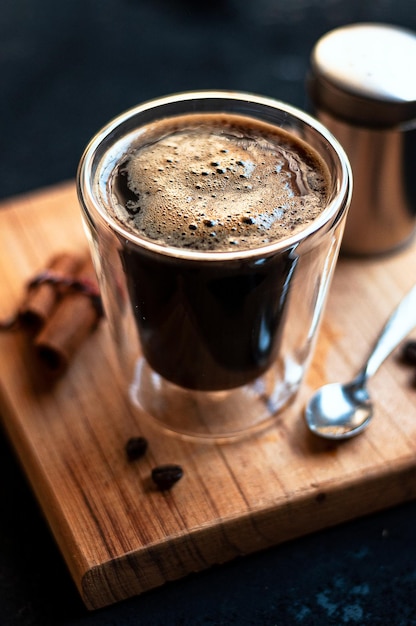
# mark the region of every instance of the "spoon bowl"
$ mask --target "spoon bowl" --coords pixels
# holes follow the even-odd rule
[[[352,437],[363,431],[369,424],[373,415],[373,406],[366,388],[357,386],[354,382],[344,385],[337,383],[328,384],[320,388],[311,399],[306,408],[305,417],[310,430],[319,436],[329,439],[342,439]]]
[[[327,439],[340,440],[350,438],[364,431],[371,422],[373,415],[373,406],[367,388],[367,381],[378,369],[381,364],[416,325],[416,286],[414,286],[402,300],[388,320],[380,334],[365,364],[355,378],[349,384],[334,383],[326,385],[317,390],[308,403],[305,410],[305,419],[308,427],[314,434]]]

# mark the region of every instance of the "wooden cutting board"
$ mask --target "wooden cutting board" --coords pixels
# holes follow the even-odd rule
[[[87,608],[94,609],[140,593],[187,574],[278,543],[416,497],[416,400],[415,371],[401,364],[396,353],[386,363],[369,385],[376,404],[376,419],[363,435],[340,445],[320,440],[309,434],[302,418],[303,406],[312,389],[328,381],[347,379],[358,369],[391,310],[412,285],[416,275],[416,243],[393,256],[370,260],[340,260],[336,272],[312,368],[298,402],[278,418],[274,427],[248,440],[221,445],[189,443],[163,434],[129,406],[117,373],[117,367],[105,323],[82,345],[65,376],[51,388],[39,386],[34,379],[27,345],[19,332],[0,332],[0,397],[3,422]],[[35,275],[55,252],[86,248],[73,182],[2,203],[0,213],[0,317],[7,317],[21,303],[26,281]],[[182,464],[185,477],[169,492],[155,491],[149,478],[153,466],[169,462]],[[132,464],[127,461],[124,449],[127,438],[141,434],[150,440],[147,456]]]

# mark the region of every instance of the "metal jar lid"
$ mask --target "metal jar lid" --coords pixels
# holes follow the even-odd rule
[[[391,127],[416,118],[416,33],[406,29],[394,26],[381,24],[361,23],[338,28],[326,34],[316,43],[311,56],[311,74],[309,82],[310,93],[316,107],[321,108],[344,120],[360,125],[372,127]]]

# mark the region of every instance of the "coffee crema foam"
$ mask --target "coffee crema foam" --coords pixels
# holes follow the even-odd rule
[[[168,246],[200,250],[231,251],[254,248],[288,237],[303,229],[319,215],[327,204],[329,176],[321,157],[301,140],[278,128],[249,118],[227,114],[194,114],[162,120],[140,130],[140,137],[119,162],[111,177],[114,216],[132,233]]]

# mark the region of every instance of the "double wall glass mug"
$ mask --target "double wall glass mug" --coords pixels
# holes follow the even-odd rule
[[[275,100],[244,93],[207,91],[177,94],[148,102],[129,110],[112,121],[95,136],[85,150],[78,169],[77,183],[84,224],[100,286],[104,309],[113,336],[122,378],[131,401],[143,418],[151,416],[165,432],[214,441],[244,436],[272,424],[278,415],[296,396],[310,361],[338,253],[351,196],[352,179],[348,160],[341,146],[323,125],[300,110]],[[218,115],[225,119],[238,117],[249,124],[264,124],[319,154],[326,177],[326,193],[322,208],[313,220],[275,240],[271,237],[245,245],[243,240],[234,246],[203,249],[177,244],[175,239],[151,237],[132,226],[132,219],[120,219],[115,173],[132,149],[141,149],[146,142],[144,130],[177,117]],[[269,207],[259,212],[266,233],[271,218],[280,220],[282,208]],[[241,176],[242,184],[255,183],[254,165],[240,160],[237,164],[246,168]],[[238,165],[218,168],[220,162],[210,162],[211,171],[198,172],[214,179],[214,169],[224,175]],[[299,175],[295,167],[289,166],[286,173],[288,180]],[[150,159],[148,175],[157,177]],[[199,222],[181,227],[197,230]],[[187,206],[176,207],[186,218]],[[265,201],[274,196],[268,186]],[[195,193],[195,199],[203,197],[203,189]],[[157,212],[151,225],[157,227]]]

